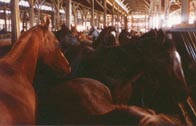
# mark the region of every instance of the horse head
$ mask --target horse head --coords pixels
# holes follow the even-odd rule
[[[111,27],[107,27],[103,29],[94,43],[93,42],[94,48],[101,47],[105,47],[106,45],[106,47],[110,46],[114,46],[116,42],[116,32],[114,27],[110,26]]]
[[[190,92],[186,81],[185,78],[182,66],[181,58],[175,46],[175,42],[172,40],[172,36],[170,35],[168,36],[161,30],[158,31],[149,31],[151,32],[145,34],[142,38],[143,43],[141,47],[142,48],[141,55],[143,52],[143,62],[144,72],[145,70],[147,75],[148,73],[152,79],[153,77],[159,85],[159,91],[156,97],[162,99],[162,97],[166,100],[170,100],[164,103],[165,104],[156,103],[159,107],[163,107],[158,110],[163,109],[165,109],[161,111],[169,111],[173,108],[168,109],[169,105],[171,108],[171,104],[166,103],[172,100],[174,104],[179,106],[179,107],[182,111],[186,111],[184,107],[187,103],[188,103],[194,113],[193,103],[194,104],[192,100],[189,96],[190,96]],[[175,111],[179,111],[179,109],[175,107]],[[174,111],[174,107],[173,110],[171,111]],[[188,115],[183,115],[186,116]]]
[[[59,72],[66,73],[66,74],[70,73],[71,69],[69,65],[69,63],[62,52],[61,51],[59,45],[59,43],[57,39],[53,33],[48,30],[50,22],[48,18],[44,23],[43,21],[41,25],[41,29],[43,32],[43,39],[41,39],[39,51],[39,55],[42,61],[49,66],[54,69],[58,71]]]
[[[182,100],[181,98],[185,98],[187,93],[187,86],[182,68],[180,56],[175,47],[175,45],[174,41],[170,38],[161,30],[157,31],[153,30],[148,33],[144,34],[141,38],[140,52],[143,58],[143,64],[144,70],[156,77],[160,80],[160,83],[165,83],[162,85],[169,86],[171,90],[173,96],[175,93],[175,97]],[[176,92],[173,92],[174,88]]]

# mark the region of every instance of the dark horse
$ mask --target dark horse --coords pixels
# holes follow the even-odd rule
[[[60,31],[55,32],[55,34],[60,43],[60,46],[62,51],[66,56],[66,57],[68,60],[72,69],[72,75],[74,75],[77,70],[81,60],[84,59],[86,59],[94,50],[91,45],[86,42],[78,40],[77,38],[72,36],[71,32],[67,26],[63,25],[62,26]],[[75,42],[76,41],[78,42]]]
[[[92,79],[86,78],[79,78],[68,81],[63,81],[57,86],[49,90],[47,97],[42,101],[46,102],[42,105],[46,106],[43,108],[45,113],[49,118],[44,124],[55,124],[84,125],[133,125],[135,126],[139,124],[141,126],[182,126],[179,121],[174,118],[167,116],[163,114],[157,114],[152,110],[135,106],[120,105],[114,104],[110,91],[106,86],[98,81]]]
[[[114,32],[115,32],[115,28],[110,26],[111,27],[107,27],[102,30],[97,39],[93,42],[93,47],[95,48],[104,47],[108,46],[106,47],[112,47],[116,45],[116,41],[115,36],[111,33]]]
[[[162,30],[158,31],[152,30],[141,37],[137,41],[131,42],[125,45],[117,47],[110,47],[100,48],[95,51],[89,58],[82,61],[78,69],[77,73],[77,77],[87,77],[95,79],[100,81],[108,86],[111,90],[112,95],[115,102],[118,103],[122,100],[121,95],[125,96],[124,90],[120,91],[126,86],[129,85],[130,92],[134,83],[143,75],[150,75],[158,80],[159,88],[165,98],[169,100],[162,105],[161,109],[171,114],[179,114],[176,106],[178,106],[182,109],[183,108],[188,96],[190,95],[189,92],[181,64],[180,56],[177,51],[175,47],[174,42],[165,35]],[[167,102],[171,102],[176,107],[169,108],[163,105],[171,107]],[[130,95],[127,95],[123,100],[128,100]],[[159,101],[163,101],[160,98]]]
[[[39,59],[49,66],[55,70],[64,74],[70,73],[70,67],[68,62],[58,47],[58,42],[56,38],[53,33],[48,30],[49,22],[48,18],[47,21],[42,23],[43,24],[32,28],[28,31],[23,33],[8,54],[0,60],[0,119],[0,125],[6,126],[15,125],[31,125],[35,124],[36,112],[36,97],[35,92],[33,86],[33,82],[37,63]]]

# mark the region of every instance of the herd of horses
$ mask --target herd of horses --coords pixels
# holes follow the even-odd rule
[[[166,34],[161,30],[152,30],[136,39],[126,38],[121,40],[129,41],[121,45],[113,45],[115,38],[112,34],[113,29],[110,27],[104,29],[100,34],[96,42],[95,46],[88,44],[81,44],[73,45],[67,44],[69,39],[60,39],[64,37],[56,37],[53,33],[48,30],[49,24],[49,19],[41,23],[43,24],[34,27],[23,33],[7,54],[0,59],[0,125],[4,126],[17,125],[33,125],[48,124],[57,125],[61,124],[65,125],[124,125],[155,126],[190,126],[195,124],[195,106],[190,88],[186,81],[182,66],[182,62],[175,43],[171,37]]]

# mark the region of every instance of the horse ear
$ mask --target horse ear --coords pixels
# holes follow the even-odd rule
[[[50,22],[50,18],[48,16],[46,17],[45,18],[41,20],[41,24],[44,28],[48,29],[49,27]]]
[[[50,22],[50,18],[48,17],[46,17],[46,21],[45,25],[47,28],[48,30]]]
[[[163,41],[165,37],[165,34],[163,30],[161,28],[157,33],[157,37],[161,40]]]

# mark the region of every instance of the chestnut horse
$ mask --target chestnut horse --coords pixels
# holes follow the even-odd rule
[[[56,38],[53,33],[48,30],[49,23],[49,19],[47,19],[46,22],[43,22],[42,25],[35,26],[28,31],[23,33],[8,54],[0,60],[0,119],[0,125],[6,126],[7,125],[31,125],[35,124],[36,112],[36,97],[35,92],[33,86],[33,82],[35,74],[36,67],[38,59],[42,60],[46,64],[51,67],[55,70],[64,73],[62,74],[70,73],[70,67],[68,62],[58,47],[58,42]]]
[[[65,124],[74,125],[103,125],[132,125],[136,126],[140,123],[141,126],[182,126],[179,121],[175,120],[172,118],[162,114],[157,114],[152,110],[147,109],[135,106],[118,105],[114,104],[110,91],[108,87],[98,81],[92,79],[86,78],[79,78],[68,81],[65,81],[49,91],[48,96],[44,99],[45,103],[44,112],[50,118],[47,120],[45,120],[44,124],[60,124],[67,125]]]

